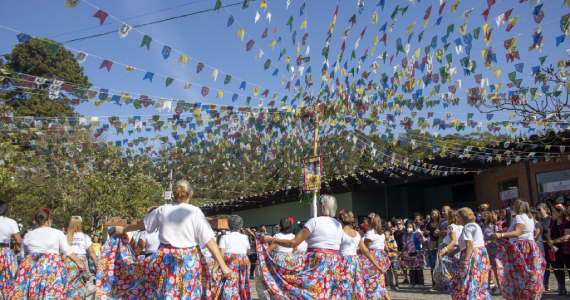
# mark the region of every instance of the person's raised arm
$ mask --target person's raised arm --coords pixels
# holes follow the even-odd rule
[[[311,234],[311,232],[306,228],[308,227],[303,227],[303,228],[294,238],[290,240],[282,239],[274,239],[273,237],[269,236],[263,236],[262,240],[263,240],[264,243],[271,243],[273,240],[275,244],[285,247],[293,248],[297,247],[300,243],[307,239]]]
[[[125,227],[119,226],[115,227],[115,231],[117,235],[122,235],[128,232],[134,231],[141,230],[145,229],[145,224],[143,219],[139,219],[132,222],[132,223]]]

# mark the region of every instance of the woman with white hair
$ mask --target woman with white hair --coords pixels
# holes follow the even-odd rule
[[[496,233],[492,236],[497,239],[497,249],[496,260],[501,292],[504,297],[509,300],[532,299],[541,299],[544,291],[543,279],[546,262],[535,242],[534,238],[535,222],[532,217],[528,203],[524,200],[518,199],[514,204],[513,209],[516,215],[506,233]]]
[[[208,248],[226,278],[232,277],[233,272],[226,265],[215,240],[215,235],[204,215],[198,207],[189,204],[194,192],[189,184],[185,179],[177,182],[174,188],[174,202],[165,204],[148,214],[144,219],[135,221],[125,227],[116,227],[114,232],[122,238],[113,235],[103,248],[97,279],[97,285],[100,299],[140,299],[144,297],[148,299],[202,299],[202,293],[200,279],[201,267],[198,247],[203,246]],[[139,261],[134,257],[124,234],[128,232],[143,229],[151,234],[158,229],[160,245],[158,251],[149,258]]]
[[[95,265],[97,265],[97,257],[92,245],[93,244],[90,238],[82,232],[82,218],[79,216],[74,216],[69,220],[68,229],[67,241],[70,246],[77,257],[84,265],[86,267],[87,271],[80,270],[72,259],[64,255],[64,260],[68,281],[68,291],[67,295],[68,299],[83,299],[87,296],[95,292],[95,287],[93,283],[93,278],[90,272],[87,257],[88,253],[92,259]]]
[[[229,233],[220,237],[219,246],[221,253],[230,269],[237,275],[237,278],[227,279],[221,281],[221,283],[216,283],[215,291],[211,294],[213,299],[240,299],[247,300],[251,299],[251,293],[249,281],[250,262],[247,255],[250,248],[249,237],[239,232],[243,227],[243,219],[237,215],[232,215],[228,220]],[[215,273],[219,265],[216,263],[213,268]]]
[[[257,236],[257,247],[259,270],[259,280],[261,288],[257,291],[259,296],[263,299],[331,299],[338,288],[338,275],[341,271],[342,261],[339,252],[344,233],[342,225],[334,218],[337,210],[337,200],[331,195],[321,195],[317,203],[318,217],[308,220],[300,232],[292,239],[276,239],[269,236]],[[297,247],[302,241],[306,241],[308,245],[307,253],[299,257],[298,265],[293,268],[285,268],[280,266],[268,255],[263,243],[268,243],[291,248]]]

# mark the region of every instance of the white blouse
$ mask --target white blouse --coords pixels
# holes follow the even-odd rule
[[[291,240],[295,237],[295,235],[291,233],[287,234],[284,234],[280,232],[279,232],[274,235],[275,240],[276,239],[280,239]],[[275,252],[288,253],[293,252],[293,248],[285,247],[275,244]]]
[[[533,241],[534,239],[534,234],[535,224],[534,220],[530,218],[525,214],[519,214],[521,215],[516,215],[507,232],[511,232],[515,230],[515,225],[519,223],[524,224],[525,227],[524,227],[523,231],[519,237],[509,238],[509,242],[513,242],[521,240],[529,240]]]
[[[74,235],[72,247],[73,252],[78,255],[85,255],[87,254],[87,250],[92,244],[90,237],[82,233],[76,232]]]
[[[192,204],[173,202],[161,206],[150,213],[144,219],[144,223],[148,235],[159,229],[159,240],[161,244],[170,245],[177,248],[187,248],[197,246],[203,246],[215,236],[215,235],[209,223],[200,209]]]
[[[4,217],[0,217],[0,243],[7,244],[9,244],[11,236],[15,234],[15,233],[19,233],[19,228],[16,221],[10,218]]]
[[[329,217],[319,217],[315,218],[312,218],[305,223],[305,227],[312,233],[306,240],[308,248],[317,249],[322,249],[339,250],[344,233],[342,226],[336,219]]]
[[[235,254],[246,255],[250,249],[250,245],[249,238],[245,235],[238,232],[231,232],[222,236],[220,239],[219,244],[219,248],[224,248],[226,253],[231,254]]]
[[[345,233],[344,233],[342,242],[340,246],[339,255],[344,256],[353,256],[357,254],[357,249],[359,248],[359,244],[362,239],[360,235],[357,233],[355,237],[351,237]]]
[[[466,247],[466,242],[464,242],[469,240],[473,242],[473,248],[478,248],[484,246],[484,236],[481,228],[477,223],[472,222],[465,225],[461,234],[458,239],[459,247],[460,245],[460,250],[464,250]]]
[[[23,258],[29,254],[52,254],[59,255],[60,249],[64,255],[71,255],[73,251],[62,231],[47,227],[39,228],[27,233],[23,238],[20,256]]]
[[[386,237],[385,239],[385,234],[376,234],[375,230],[373,229],[366,232],[364,239],[368,239],[372,241],[372,242],[369,248],[371,250],[384,250],[385,243]]]

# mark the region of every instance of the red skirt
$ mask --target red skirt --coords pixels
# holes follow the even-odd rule
[[[541,299],[544,289],[543,281],[546,262],[542,254],[535,241],[527,240],[522,240],[511,243],[503,239],[497,239],[497,253],[496,255],[497,269],[502,295],[508,300],[515,299],[519,300],[524,299]]]
[[[67,299],[67,279],[64,265],[59,255],[51,254],[29,254],[20,265],[18,270],[17,277],[12,286],[8,288],[8,299],[15,299],[40,300],[44,299],[63,300]]]
[[[366,299],[381,299],[387,291],[385,284],[384,274],[380,273],[380,271],[374,267],[374,266],[366,256],[360,254],[360,259],[362,263],[362,269],[364,276],[364,284],[366,296]],[[390,262],[389,258],[387,254],[384,250],[370,250],[370,252],[380,267],[386,270],[390,266]]]
[[[220,270],[218,268],[218,280],[215,284],[215,289],[212,293],[212,299],[237,300],[251,300],[251,291],[249,282],[250,262],[247,255],[233,254],[226,254],[224,256],[225,263],[234,273],[234,278],[230,279],[224,279]]]

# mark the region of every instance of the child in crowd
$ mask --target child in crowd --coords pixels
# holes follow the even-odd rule
[[[398,273],[399,268],[398,263],[398,253],[396,240],[394,238],[391,230],[385,230],[386,242],[386,248],[388,249],[388,253],[390,261],[390,266],[386,273],[386,286],[390,286],[392,289],[399,290],[398,281]]]

